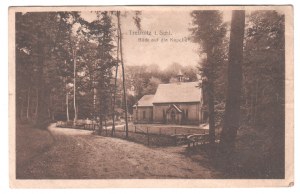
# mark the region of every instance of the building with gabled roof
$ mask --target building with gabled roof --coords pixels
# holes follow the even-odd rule
[[[202,88],[200,87],[198,82],[183,82],[182,74],[178,74],[178,82],[174,83],[163,84],[159,84],[157,89],[155,95],[146,95],[141,98],[134,106],[134,121],[137,123],[153,123],[176,124],[192,124],[197,125],[204,122],[206,119],[203,110],[203,99]]]

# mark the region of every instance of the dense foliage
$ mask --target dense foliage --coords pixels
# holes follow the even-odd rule
[[[209,124],[209,132],[210,140],[211,144],[214,144],[215,140],[215,86],[214,88],[217,75],[215,73],[219,65],[223,63],[222,54],[222,50],[220,50],[222,43],[226,33],[226,28],[225,24],[222,19],[222,14],[220,11],[212,10],[206,10],[202,11],[194,11],[191,13],[194,28],[191,28],[192,35],[194,42],[199,43],[200,47],[200,56],[204,55],[203,63],[199,67],[200,72],[202,77],[202,85],[204,93],[204,104],[208,106]]]
[[[16,13],[16,72],[17,120],[33,120],[39,125],[45,124],[49,119],[54,120],[65,120],[92,117],[96,111],[98,116],[103,116],[104,113],[109,113],[108,108],[108,102],[100,102],[110,99],[109,92],[112,75],[112,68],[116,65],[114,39],[115,35],[114,28],[111,17],[108,12],[98,13],[97,20],[90,23],[83,20],[78,12],[58,12],[36,13],[28,12],[30,13]],[[99,108],[107,110],[100,114]]]

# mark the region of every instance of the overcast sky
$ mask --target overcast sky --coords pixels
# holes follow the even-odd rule
[[[133,17],[133,12],[127,13],[126,17],[121,17],[123,37],[123,51],[125,63],[127,65],[142,65],[157,64],[162,69],[175,62],[184,66],[189,65],[196,66],[199,61],[199,56],[197,52],[199,46],[191,41],[175,42],[169,41],[177,39],[181,40],[182,38],[185,40],[190,37],[190,31],[192,19],[190,15],[190,11],[175,11],[177,10],[169,11],[143,11],[141,16],[141,25],[143,33],[147,32],[147,35],[142,35],[134,24],[132,17]],[[90,20],[95,19],[94,13],[88,12],[83,12],[82,15],[85,19]],[[230,12],[224,12],[224,20],[226,21],[230,20]],[[149,42],[140,42],[138,38],[144,38],[149,40]],[[168,32],[166,35],[159,35],[159,31]],[[168,40],[165,42],[161,42],[162,37]],[[159,41],[152,42],[150,41],[153,39]],[[155,31],[158,35],[154,35]]]

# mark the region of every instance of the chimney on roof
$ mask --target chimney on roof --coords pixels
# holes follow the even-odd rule
[[[184,80],[183,74],[182,73],[180,69],[178,75],[177,73],[178,82],[183,82]]]

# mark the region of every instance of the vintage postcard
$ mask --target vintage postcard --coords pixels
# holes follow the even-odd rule
[[[286,187],[294,185],[294,150],[293,47],[293,7],[287,5],[267,6],[101,6],[79,7],[9,7],[9,93],[10,107],[9,115],[10,127],[10,187],[15,188],[79,188],[120,187]]]

